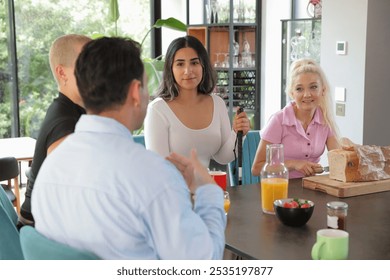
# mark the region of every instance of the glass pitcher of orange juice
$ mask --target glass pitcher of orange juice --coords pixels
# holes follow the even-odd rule
[[[289,177],[288,170],[284,164],[284,153],[283,144],[269,144],[266,148],[266,162],[262,169],[261,174],[261,197],[262,209],[264,213],[270,214],[274,214],[274,208],[273,204],[275,200],[287,198],[288,196],[288,179]]]

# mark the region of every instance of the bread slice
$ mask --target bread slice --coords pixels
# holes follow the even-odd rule
[[[361,181],[361,177],[358,170],[359,164],[359,159],[357,155],[356,151],[345,150],[341,149],[336,149],[328,152],[329,174],[329,178],[344,182],[348,182]]]

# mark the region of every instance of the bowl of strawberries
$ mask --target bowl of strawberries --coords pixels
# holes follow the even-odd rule
[[[299,198],[289,198],[285,199],[275,200],[274,203],[275,214],[284,225],[295,227],[299,227],[304,225],[308,222],[311,217],[314,210],[314,203],[308,200]]]

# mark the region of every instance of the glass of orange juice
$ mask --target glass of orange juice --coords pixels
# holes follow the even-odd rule
[[[227,215],[229,211],[230,207],[230,197],[228,192],[226,190],[224,193],[224,205],[225,215]]]
[[[284,178],[263,178],[261,181],[261,195],[262,209],[264,213],[271,214],[275,214],[273,204],[275,200],[287,198],[288,196],[288,179]]]

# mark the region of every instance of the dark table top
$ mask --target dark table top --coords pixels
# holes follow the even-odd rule
[[[251,259],[289,260],[311,259],[311,250],[316,240],[316,233],[318,229],[327,228],[327,218],[326,203],[330,201],[343,201],[349,204],[346,229],[349,233],[349,259],[365,260],[380,259],[390,260],[390,191],[347,198],[340,198],[317,191],[302,188],[302,179],[294,179],[289,181],[289,197],[309,199],[315,203],[315,207],[312,217],[304,227],[291,227],[283,225],[275,215],[264,214],[261,209],[260,199],[261,195],[260,186],[256,184],[229,188],[231,206],[228,216],[226,231],[226,248],[243,257]]]

